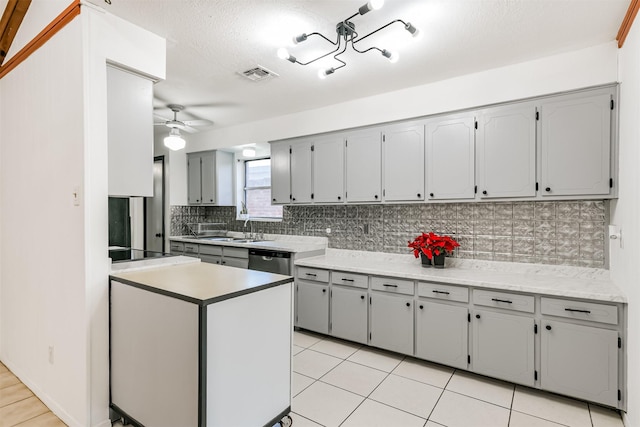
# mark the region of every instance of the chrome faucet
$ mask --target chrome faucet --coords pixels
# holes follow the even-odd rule
[[[245,220],[243,228],[244,232],[244,237],[247,238],[254,238],[253,235],[253,222],[252,222],[250,217],[246,217],[248,218]],[[246,234],[246,230],[247,222],[249,222],[250,226],[250,233],[248,237]]]

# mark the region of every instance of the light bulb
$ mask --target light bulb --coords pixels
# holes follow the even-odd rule
[[[384,0],[369,0],[367,4],[370,10],[379,10],[384,4]]]
[[[396,52],[392,52],[385,49],[386,50],[383,50],[381,54],[388,59],[391,63],[395,63],[397,62],[399,58],[399,54]]]
[[[329,69],[320,69],[318,72],[318,77],[323,80],[329,75],[334,73],[336,69],[332,68],[327,68]]]
[[[302,42],[307,40],[307,34],[304,33],[297,36],[293,37],[293,44],[296,45]]]
[[[405,29],[415,38],[419,38],[421,33],[417,28],[410,23],[408,23],[405,25]]]
[[[277,56],[281,59],[288,59],[289,55],[289,54],[286,48],[279,48],[277,51]]]
[[[176,151],[184,148],[186,144],[185,140],[181,136],[177,128],[172,128],[169,135],[164,138],[164,145],[170,149]]]

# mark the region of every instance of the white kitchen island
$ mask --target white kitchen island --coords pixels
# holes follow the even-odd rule
[[[203,263],[165,266],[110,275],[110,405],[116,416],[140,426],[221,426],[272,426],[289,413],[291,400],[292,296],[292,277]]]

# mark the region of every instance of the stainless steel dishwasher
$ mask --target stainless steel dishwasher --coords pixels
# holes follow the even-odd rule
[[[291,267],[291,253],[267,250],[251,249],[249,251],[249,260],[248,269],[269,272],[279,274],[290,275]]]

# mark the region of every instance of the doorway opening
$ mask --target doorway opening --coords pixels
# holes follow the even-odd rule
[[[164,206],[165,194],[165,190],[164,177],[165,173],[164,156],[154,157],[153,176],[153,185],[154,193],[153,197],[144,197],[144,216],[145,220],[144,231],[145,250],[165,253],[165,210]]]

